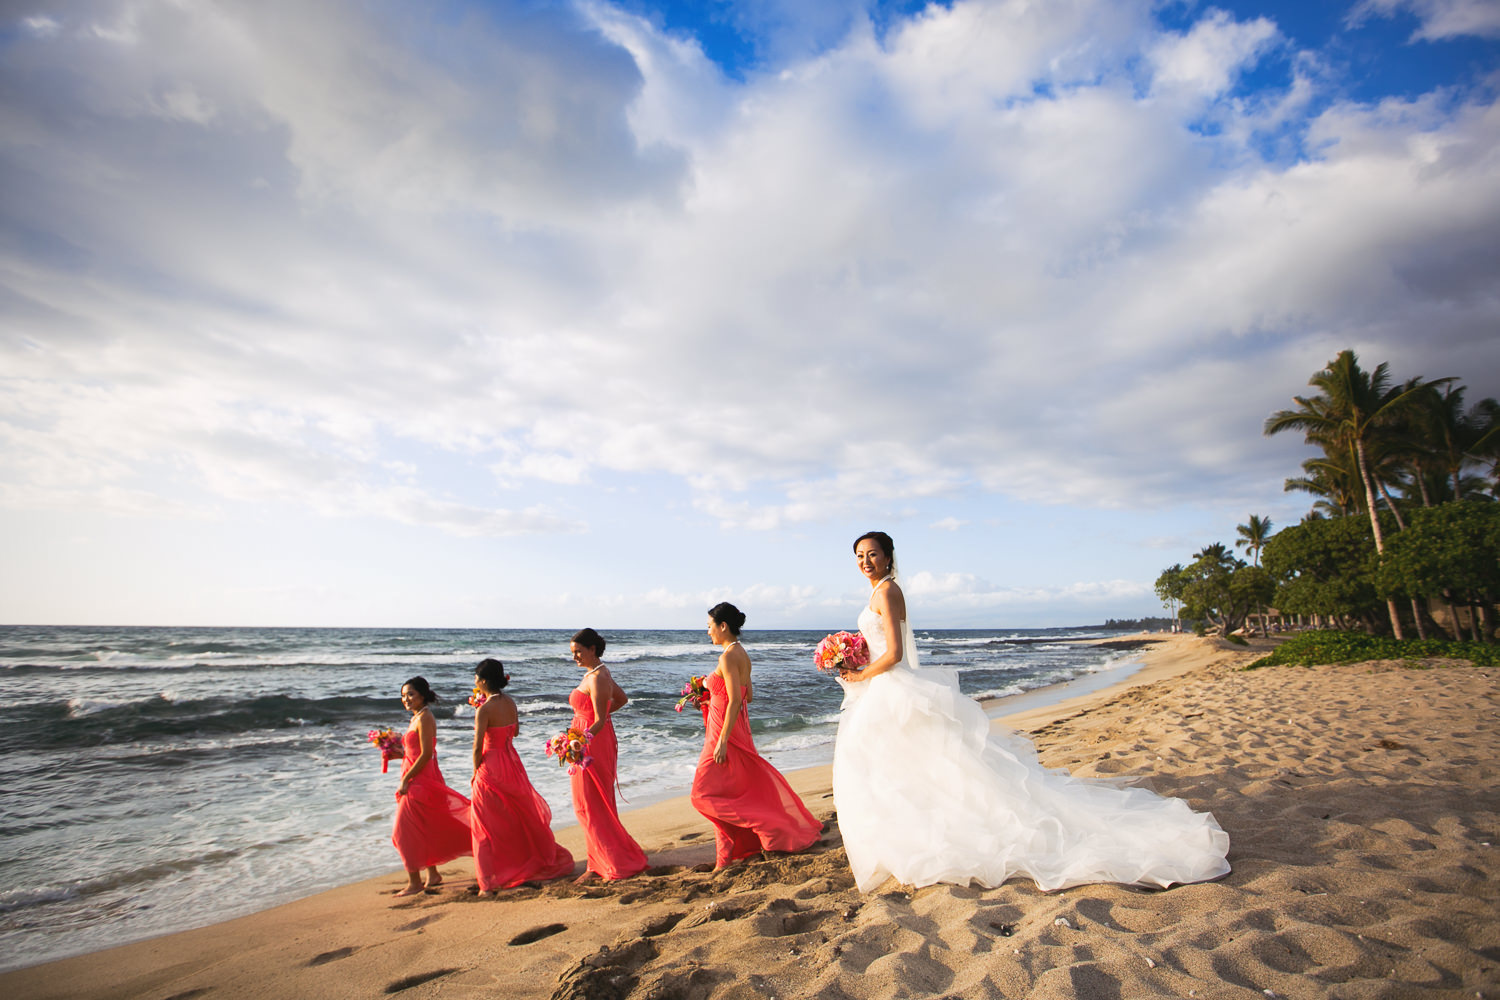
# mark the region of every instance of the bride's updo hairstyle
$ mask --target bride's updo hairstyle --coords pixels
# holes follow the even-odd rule
[[[708,610],[708,615],[718,624],[727,626],[733,635],[738,636],[746,619],[746,615],[730,603],[722,602]]]
[[[492,693],[498,693],[505,688],[510,679],[504,670],[503,663],[497,659],[487,657],[476,666],[475,673],[485,684]]]

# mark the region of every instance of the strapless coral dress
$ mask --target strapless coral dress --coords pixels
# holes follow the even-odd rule
[[[446,863],[458,857],[470,855],[472,848],[469,822],[470,802],[462,794],[447,785],[440,770],[435,747],[433,756],[411,781],[406,795],[398,796],[391,840],[408,872]],[[403,777],[420,755],[420,736],[415,730],[408,730],[403,737]]]
[[[482,762],[472,778],[470,822],[477,883],[485,891],[514,886],[526,881],[555,879],[572,873],[575,861],[569,851],[557,844],[550,826],[552,815],[548,804],[532,785],[513,743],[518,727],[514,724],[502,727],[491,727],[484,732]]]
[[[615,800],[618,748],[612,721],[607,721],[590,741],[591,763],[570,776],[575,814],[584,833],[587,850],[587,870],[610,880],[628,878],[643,871],[648,865],[646,855],[620,821]],[[569,695],[569,702],[576,712],[570,727],[580,729],[594,725],[595,717],[591,700],[584,691],[576,689]]]
[[[747,705],[742,702],[730,734],[725,764],[715,763],[713,753],[723,729],[728,702],[727,684],[717,672],[704,679],[711,696],[704,706],[705,737],[690,795],[692,805],[714,825],[717,866],[764,851],[797,852],[815,843],[821,832],[821,824],[815,819],[781,773],[757,753],[749,725]]]

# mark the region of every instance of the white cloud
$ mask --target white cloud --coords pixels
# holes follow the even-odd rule
[[[1137,600],[1152,593],[1150,585],[1140,581],[1122,580],[1086,581],[1057,586],[1019,588],[998,586],[972,574],[922,571],[914,574],[904,582],[904,588],[909,602],[926,616],[938,618],[956,611],[968,612],[1006,610],[1017,607],[1116,605],[1122,601]]]
[[[947,516],[933,523],[931,527],[939,530],[950,531],[955,531],[969,523],[968,521],[959,519],[952,516]]]
[[[1356,24],[1371,15],[1389,17],[1401,10],[1408,10],[1420,20],[1420,26],[1412,37],[1413,41],[1424,40],[1433,41],[1470,35],[1491,38],[1500,37],[1500,3],[1495,0],[1363,0],[1350,13],[1349,20]]]
[[[1246,22],[1238,22],[1222,10],[1211,10],[1185,34],[1164,37],[1150,48],[1150,57],[1154,68],[1153,87],[1158,92],[1184,92],[1198,97],[1211,98],[1218,96],[1230,88],[1241,70],[1250,66],[1279,35],[1275,24],[1264,17]]]
[[[1282,39],[1272,23],[1208,12],[1183,34],[1160,32],[1145,2],[935,4],[880,35],[850,6],[847,31],[809,56],[729,81],[695,44],[601,4],[520,14],[499,3],[442,25],[409,4],[195,5],[93,1],[35,21],[7,43],[0,148],[7,194],[0,251],[0,493],[12,506],[78,504],[139,511],[155,500],[210,517],[222,502],[267,503],[430,526],[464,537],[589,531],[604,508],[564,502],[562,491],[615,473],[682,484],[685,515],[735,531],[915,515],[942,531],[968,523],[925,508],[994,493],[1037,503],[1144,509],[1241,499],[1281,485],[1286,451],[1259,439],[1260,421],[1342,347],[1470,379],[1473,397],[1498,393],[1494,261],[1500,258],[1500,118],[1489,96],[1458,93],[1367,106],[1337,101],[1307,54],[1288,92],[1228,100],[1240,75]],[[996,586],[992,603],[1025,596]]]

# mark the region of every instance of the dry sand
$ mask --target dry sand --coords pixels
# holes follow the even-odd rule
[[[991,890],[938,886],[912,891],[891,881],[869,896],[854,890],[840,844],[826,766],[790,776],[816,815],[831,821],[822,842],[805,854],[757,860],[715,875],[692,870],[713,860],[709,826],[680,799],[625,815],[657,867],[623,883],[578,887],[562,882],[477,899],[467,859],[443,868],[448,881],[439,893],[396,900],[404,874],[358,883],[241,919],[1,975],[0,994],[7,998],[124,997],[175,1000],[242,997],[775,998],[1018,997],[1055,998],[1500,997],[1500,909],[1497,905],[1497,672],[1459,664],[1414,671],[1389,662],[1313,668],[1236,669],[1257,655],[1191,636],[1153,636],[1145,669],[1110,689],[1005,719],[1035,737],[1045,762],[1086,775],[1149,774],[1153,788],[1214,812],[1231,837],[1232,873],[1218,882],[1148,892],[1105,884],[1043,894],[1022,880]],[[578,830],[559,835],[580,856]]]

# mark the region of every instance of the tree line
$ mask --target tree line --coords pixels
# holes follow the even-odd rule
[[[1394,381],[1386,363],[1366,371],[1352,350],[1345,350],[1308,381],[1313,392],[1293,397],[1294,407],[1271,414],[1263,428],[1265,435],[1298,432],[1321,452],[1302,463],[1302,475],[1286,479],[1285,490],[1309,493],[1315,500],[1302,522],[1273,533],[1270,519],[1254,515],[1239,527],[1236,545],[1252,557],[1248,563],[1220,543],[1204,547],[1188,565],[1169,566],[1156,581],[1156,592],[1177,619],[1214,623],[1227,637],[1255,615],[1264,631],[1267,609],[1404,640],[1411,628],[1420,639],[1445,629],[1452,638],[1492,641],[1492,619],[1500,594],[1500,403],[1490,397],[1465,406],[1465,390],[1456,377]]]

